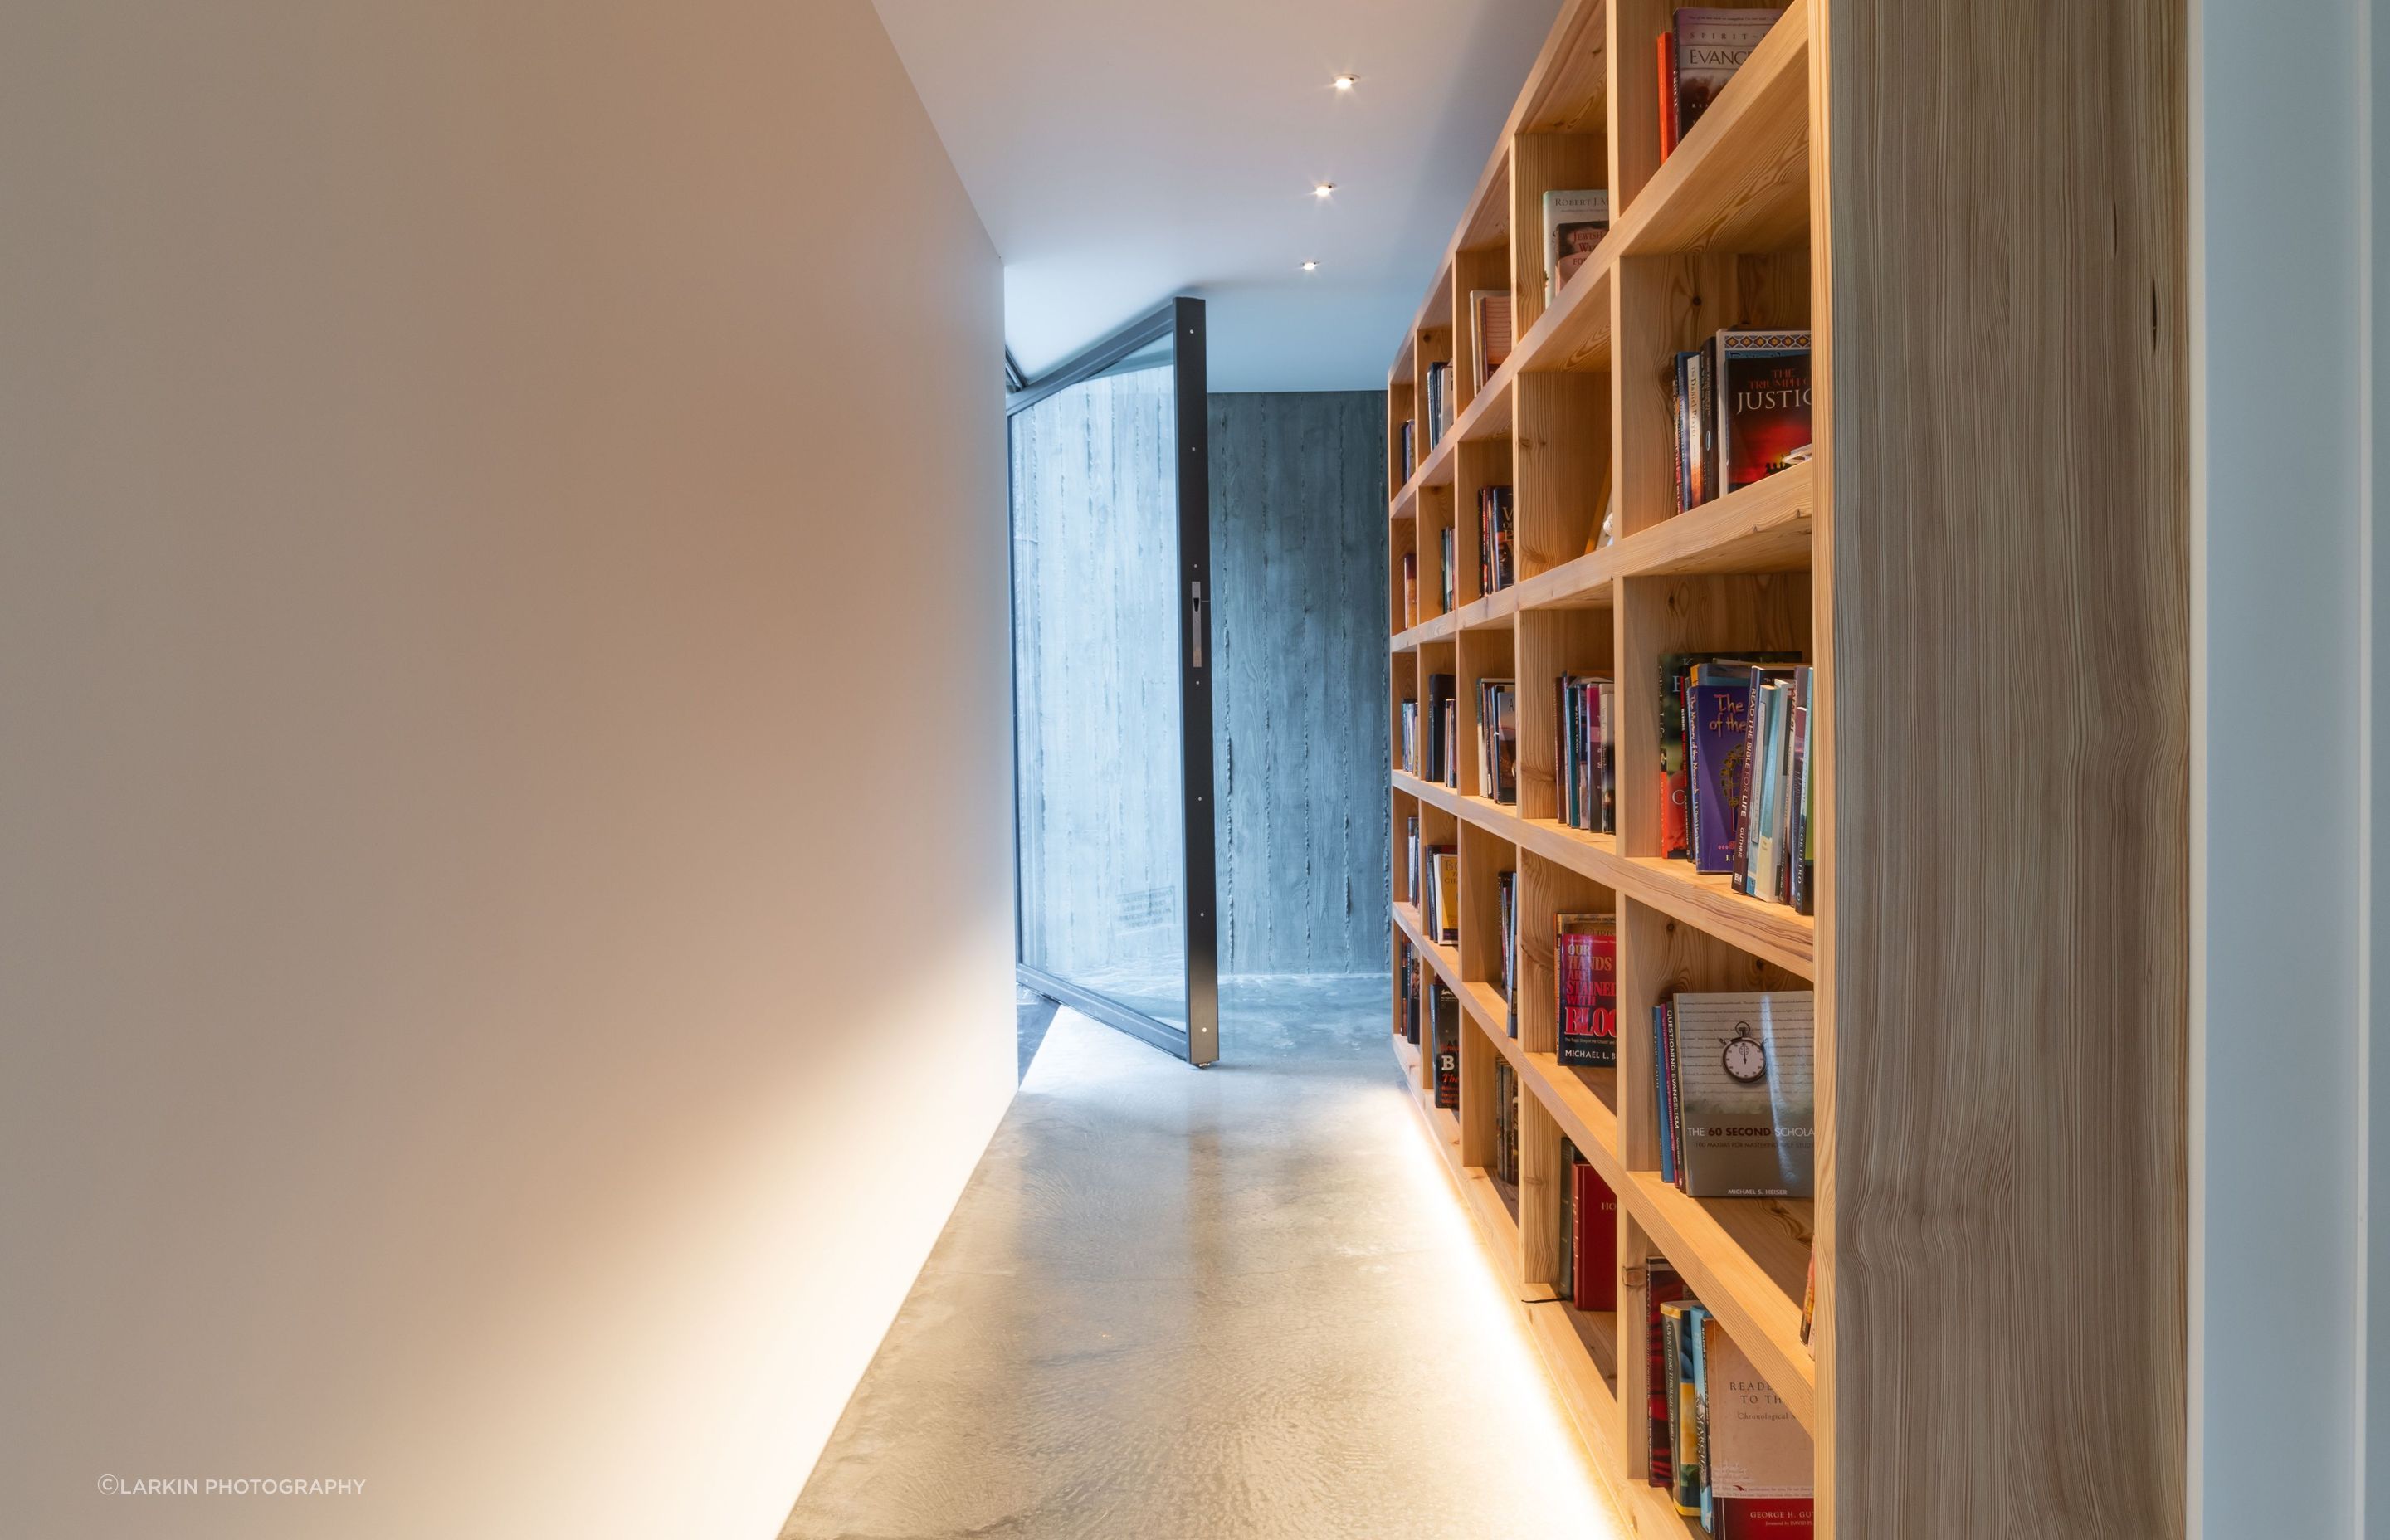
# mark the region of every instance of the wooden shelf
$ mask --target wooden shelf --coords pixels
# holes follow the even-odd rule
[[[2180,0],[2062,14],[2045,49],[1981,50],[1964,11],[1920,13],[1887,30],[1794,0],[1664,159],[1652,54],[1673,14],[1667,0],[1565,0],[1469,196],[1388,378],[1388,432],[1420,417],[1431,364],[1471,359],[1471,290],[1510,286],[1516,346],[1484,383],[1455,378],[1452,425],[1390,494],[1390,620],[1401,622],[1401,557],[1439,597],[1442,535],[1451,533],[1458,604],[1389,636],[1392,702],[1425,700],[1432,676],[1453,677],[1459,786],[1391,775],[1392,833],[1459,847],[1459,945],[1429,943],[1409,904],[1393,909],[1408,954],[1462,1002],[1462,1108],[1433,1115],[1419,1053],[1396,1051],[1478,1234],[1515,1280],[1553,1270],[1561,1136],[1597,1165],[1621,1202],[1621,1302],[1641,1301],[1644,1261],[1665,1257],[1813,1436],[1819,1537],[2054,1529],[2090,1510],[2130,1515],[2119,1530],[2178,1540],[2185,1527],[2184,1339],[2188,926],[2188,281]],[[1660,660],[1674,653],[1792,652],[1810,666],[1818,915],[1804,916],[1661,857]],[[1816,1200],[1696,1200],[1660,1180],[1648,1009],[1675,991],[1817,986]],[[1809,330],[1814,456],[1689,512],[1677,513],[1671,360],[1725,327]],[[1594,1461],[1641,1535],[1699,1533],[1648,1485],[1640,1318],[1585,1317],[1557,1301],[1519,1307]],[[1559,1065],[1548,1018],[1506,1030],[1495,893],[1512,869],[1526,929],[1522,1001],[1552,1010],[1552,916],[1615,905],[1622,1009],[1646,1026],[1621,1033],[1617,1071]],[[1554,680],[1604,674],[1618,686],[1618,834],[1588,834],[1555,821]],[[1607,189],[1610,230],[1548,303],[1539,220],[1546,192]],[[1518,801],[1479,795],[1474,681],[1516,681]],[[1460,1158],[1494,1159],[1496,1063],[1516,1072],[1522,1149],[1516,1216]],[[1519,581],[1476,595],[1478,493],[1509,485]],[[1801,1301],[1815,1260],[1818,1348],[1801,1341]],[[2062,788],[2025,810],[2049,827],[2016,824],[2017,787]],[[2081,1116],[2084,1064],[2101,1066],[2099,1116]],[[1986,1416],[1981,1384],[2009,1392]]]
[[[1696,1296],[1711,1306],[1805,1427],[1814,1403],[1814,1362],[1799,1337],[1800,1294],[1805,1282],[1807,1238],[1814,1229],[1809,1204],[1773,1200],[1693,1200],[1651,1173],[1630,1171],[1622,1160],[1614,1090],[1605,1098],[1587,1078],[1615,1072],[1580,1072],[1548,1054],[1525,1052],[1507,1033],[1502,999],[1493,985],[1463,979],[1455,949],[1426,939],[1415,908],[1397,903],[1394,916],[1414,948],[1460,1000],[1468,1030],[1477,1030],[1511,1065],[1521,1083],[1600,1172],[1625,1207],[1687,1278]],[[1515,1248],[1517,1227],[1488,1185],[1471,1202],[1491,1206],[1509,1227],[1495,1226],[1498,1239]],[[1450,1129],[1451,1160],[1458,1170],[1459,1133],[1457,1123]],[[1506,1275],[1515,1284],[1520,1267],[1514,1257]]]
[[[1394,788],[1476,827],[1600,882],[1751,954],[1806,978],[1815,978],[1816,918],[1785,906],[1732,891],[1724,876],[1698,874],[1687,861],[1619,855],[1614,836],[1576,830],[1549,820],[1524,819],[1512,806],[1472,796],[1396,771],[1391,776]]]
[[[1391,651],[1408,651],[1424,641],[1445,639],[1468,627],[1496,623],[1526,610],[1606,608],[1613,603],[1615,582],[1622,577],[1777,572],[1809,570],[1814,525],[1814,468],[1805,462],[1612,544],[1402,631],[1391,639]]]

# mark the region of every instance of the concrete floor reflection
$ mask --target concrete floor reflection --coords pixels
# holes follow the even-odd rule
[[[1201,1072],[1066,1009],[1057,1015],[1005,1121],[784,1528],[784,1540],[988,1540],[997,1537],[1523,1537],[1603,1540],[1621,1533],[1407,1107],[1385,1038],[1386,983],[1370,978],[1232,980],[1223,986],[1223,1063]]]

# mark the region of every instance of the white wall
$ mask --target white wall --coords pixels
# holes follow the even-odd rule
[[[2356,1535],[2364,1440],[2358,1358],[2364,1333],[2362,1024],[2376,1012],[2367,995],[2368,802],[2381,803],[2363,751],[2381,720],[2366,653],[2381,645],[2371,618],[2367,430],[2374,404],[2365,331],[2369,276],[2364,0],[2192,0],[2195,710],[2191,1499],[2195,1536]]]
[[[999,274],[996,258],[867,1],[24,0],[0,10],[0,1531],[21,1536],[759,1537],[773,1534],[1010,1095],[1013,1050]],[[102,1497],[107,1476],[362,1478],[355,1497]]]

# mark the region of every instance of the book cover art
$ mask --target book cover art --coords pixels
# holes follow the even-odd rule
[[[1440,978],[1431,983],[1432,1007],[1433,1066],[1435,1106],[1458,1111],[1459,1105],[1459,1049],[1460,1007],[1458,998]]]
[[[1556,918],[1555,964],[1559,1014],[1556,1055],[1560,1063],[1614,1069],[1617,1061],[1616,1012],[1616,923],[1614,915],[1564,914]]]
[[[1776,21],[1781,11],[1687,7],[1673,12],[1674,58],[1674,140],[1680,144]]]
[[[1812,1440],[1741,1347],[1724,1330],[1713,1330],[1707,1341],[1706,1374],[1710,1389],[1710,1483],[1720,1540],[1806,1535],[1810,1533],[1814,1475]]]
[[[1446,945],[1457,945],[1459,912],[1458,847],[1439,845],[1431,850],[1430,860],[1433,918],[1431,938]]]
[[[1811,1197],[1813,1193],[1814,1108],[1814,996],[1808,990],[1710,994],[1680,993],[1672,998],[1685,1190],[1693,1197]]]
[[[1656,1256],[1645,1262],[1646,1371],[1646,1400],[1651,1459],[1646,1480],[1651,1486],[1665,1489],[1673,1487],[1675,1463],[1670,1431],[1672,1398],[1667,1388],[1667,1356],[1664,1332],[1666,1304],[1685,1299],[1686,1285],[1669,1263]]]
[[[1731,874],[1737,866],[1741,794],[1744,759],[1751,748],[1750,670],[1723,664],[1697,664],[1687,684],[1688,752],[1690,762],[1690,845],[1697,872]]]
[[[1569,281],[1592,255],[1609,226],[1609,197],[1605,189],[1557,190],[1545,191],[1542,200],[1547,304],[1554,302]]]
[[[1736,329],[1718,332],[1712,344],[1720,379],[1713,409],[1721,492],[1732,492],[1793,464],[1795,452],[1806,450],[1812,443],[1810,334],[1806,329]]]
[[[1574,1286],[1569,1295],[1575,1309],[1591,1312],[1609,1312],[1617,1309],[1617,1200],[1613,1190],[1590,1163],[1579,1157],[1567,1170],[1570,1180],[1568,1206],[1577,1214],[1574,1238],[1576,1255],[1571,1269]]]

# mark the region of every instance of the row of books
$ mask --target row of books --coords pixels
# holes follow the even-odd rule
[[[1515,1223],[1519,1216],[1520,1148],[1519,1086],[1516,1073],[1508,1060],[1497,1057],[1495,1060],[1495,1142],[1494,1163],[1488,1174]]]
[[[1397,978],[1399,982],[1402,1010],[1398,1031],[1408,1044],[1418,1046],[1421,1039],[1419,993],[1416,986],[1418,958],[1407,935],[1397,934]]]
[[[1814,1457],[1809,1436],[1714,1314],[1692,1296],[1679,1274],[1663,1258],[1651,1258],[1644,1263],[1647,1390],[1651,1451],[1650,1484],[1667,1492],[1676,1509],[1718,1540],[1804,1540],[1814,1533]]]
[[[1567,827],[1591,832],[1616,832],[1616,793],[1615,772],[1618,699],[1613,681],[1606,676],[1563,674],[1555,679],[1555,764],[1558,773],[1559,821]]]
[[[1675,993],[1652,1009],[1653,1087],[1659,1117],[1661,1176],[1692,1197],[1810,1198],[1814,1191],[1815,1059],[1814,996],[1810,991]]]
[[[1662,158],[1665,159],[1703,115],[1781,15],[1780,9],[1682,8],[1673,10],[1671,27],[1657,39],[1659,134]]]
[[[1804,328],[1734,328],[1718,331],[1698,348],[1674,354],[1671,390],[1675,443],[1675,481],[1677,511],[1687,511],[1809,458],[1812,449],[1810,332]]]
[[[1492,485],[1479,488],[1478,504],[1479,594],[1491,595],[1517,582],[1514,545],[1513,489],[1510,485]],[[1450,565],[1447,554],[1447,574]]]
[[[1690,859],[1699,872],[1728,875],[1735,890],[1811,914],[1815,897],[1815,790],[1810,725],[1814,714],[1814,671],[1790,651],[1757,651],[1740,656],[1686,653],[1663,656],[1660,730],[1663,785],[1662,848],[1664,855]]]
[[[1514,805],[1518,800],[1518,751],[1516,687],[1511,679],[1480,679],[1477,683],[1477,784],[1482,794],[1497,802]]]
[[[1425,448],[1432,453],[1451,426],[1458,409],[1452,387],[1452,364],[1446,360],[1429,364],[1424,370],[1424,388]]]
[[[1565,285],[1590,259],[1610,225],[1609,195],[1605,189],[1554,189],[1543,193],[1542,207],[1547,305],[1553,303]]]
[[[1429,939],[1446,945],[1458,944],[1458,863],[1456,846],[1422,844],[1417,816],[1408,819],[1410,888],[1420,911],[1422,930]]]
[[[1571,1141],[1563,1136],[1559,1144],[1563,1177],[1559,1206],[1554,1291],[1578,1310],[1610,1313],[1617,1309],[1617,1201],[1613,1191]]]

